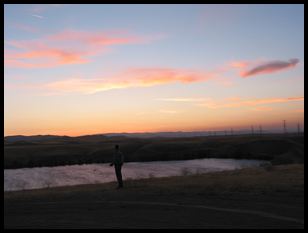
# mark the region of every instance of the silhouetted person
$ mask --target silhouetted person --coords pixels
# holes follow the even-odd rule
[[[114,164],[115,170],[115,171],[118,183],[118,189],[123,187],[123,183],[122,178],[121,169],[124,162],[124,157],[123,153],[119,150],[119,145],[115,145],[115,152],[113,158],[113,163],[110,164],[110,166],[113,166]]]

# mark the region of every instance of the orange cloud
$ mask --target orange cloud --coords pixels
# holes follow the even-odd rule
[[[249,62],[245,61],[232,61],[234,62],[230,62],[229,65],[230,67],[235,68],[239,68],[241,69],[246,68],[249,64]]]
[[[62,32],[47,36],[34,40],[23,40],[19,41],[13,40],[4,42],[15,49],[5,49],[5,65],[10,67],[29,68],[41,68],[52,67],[71,64],[82,64],[90,62],[89,57],[99,54],[105,51],[108,46],[135,43],[140,43],[144,41],[143,37],[129,35],[128,33],[122,32],[90,32],[70,30],[67,30]],[[38,64],[36,59],[40,59]]]
[[[279,103],[295,101],[303,101],[304,99],[304,97],[291,97],[287,98],[277,98],[261,99],[246,101],[241,102],[246,105],[255,105],[262,104]]]
[[[178,102],[198,102],[202,101],[200,102],[207,100],[204,98],[159,98],[155,100],[163,101]]]
[[[188,102],[193,103],[199,106],[215,109],[222,108],[231,108],[247,106],[258,106],[258,107],[253,108],[253,110],[258,111],[268,111],[272,110],[272,108],[265,106],[261,106],[259,107],[258,105],[263,105],[277,103],[283,103],[295,101],[304,101],[304,97],[300,97],[278,98],[271,98],[253,99],[247,100],[237,97],[229,97],[231,98],[227,98],[222,101],[216,101],[211,98],[162,98],[156,99],[161,101],[180,102]]]
[[[290,97],[288,98],[267,98],[248,100],[244,100],[238,99],[238,98],[233,101],[229,99],[229,102],[227,98],[227,100],[223,101],[223,103],[217,102],[211,99],[206,101],[203,103],[199,103],[196,105],[214,109],[219,108],[231,108],[235,107],[252,106],[262,105],[267,104],[280,103],[284,103],[294,101],[303,101],[305,97]]]
[[[74,78],[74,77],[59,81],[52,82],[44,84],[40,84],[39,88],[53,94],[76,93],[88,94],[116,89],[121,89],[135,87],[148,87],[158,85],[177,83],[194,83],[217,79],[220,73],[215,71],[211,72],[183,69],[161,68],[136,68],[132,69],[129,69],[124,72],[108,77],[90,77]],[[5,62],[11,62],[11,65],[15,65],[32,68],[36,67],[48,67],[60,64],[73,64],[84,63],[89,62],[78,54],[73,52],[69,53],[65,53],[60,50],[47,49],[42,51],[35,51],[12,55],[16,58],[41,58],[46,56],[53,57],[57,61],[46,64],[44,63],[31,64],[23,63],[20,61],[12,59]],[[283,98],[271,99],[242,100],[237,97],[235,98],[227,99],[222,103],[218,103],[208,98],[172,98],[158,99],[164,101],[191,102],[195,102],[202,106],[210,108],[231,107],[248,106],[252,106],[260,104],[275,103],[290,101],[294,101],[303,100],[297,97],[286,99]]]
[[[304,109],[296,109],[295,112],[298,113],[304,113]]]
[[[44,90],[44,92],[48,91],[54,94],[75,93],[90,94],[102,91],[117,89],[121,89],[133,87],[148,87],[158,85],[176,83],[192,83],[197,82],[206,81],[212,78],[212,74],[203,72],[188,70],[177,69],[159,68],[144,68],[140,69],[131,69],[112,77],[88,78],[72,78],[60,81],[52,82],[44,84],[40,84],[37,88]]]
[[[288,61],[274,61],[263,64],[258,65],[254,67],[249,70],[241,72],[241,77],[247,77],[262,74],[268,74],[278,72],[282,70],[289,69],[294,67],[299,63],[299,59],[291,59]]]
[[[274,108],[263,106],[259,106],[252,109],[254,111],[263,112],[272,111],[273,109]]]
[[[136,82],[140,83],[144,86],[156,84],[162,84],[174,82],[189,83],[204,81],[208,80],[214,76],[214,73],[209,73],[192,70],[177,69],[167,68],[140,68],[136,69],[131,69],[127,71],[124,75],[130,76],[131,78],[136,80]]]

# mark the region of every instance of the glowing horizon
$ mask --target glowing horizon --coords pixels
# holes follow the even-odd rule
[[[304,127],[304,5],[188,5],[132,5],[50,4],[5,4],[4,69],[4,135],[60,135],[75,136],[92,134],[176,131],[200,131],[236,129],[249,129],[251,125],[272,129],[280,128],[283,120],[287,121],[290,128],[295,129],[297,123]]]

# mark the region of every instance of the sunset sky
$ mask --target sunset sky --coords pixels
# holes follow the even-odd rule
[[[51,134],[73,136],[91,134],[119,132],[195,131],[208,130],[243,129],[261,125],[265,129],[281,129],[283,120],[287,121],[289,129],[295,130],[298,122],[303,126],[304,122],[304,5],[120,5],[48,4],[42,5],[4,4],[4,136],[20,134],[24,135]]]

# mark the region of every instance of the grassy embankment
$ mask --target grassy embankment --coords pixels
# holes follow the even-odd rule
[[[111,161],[115,143],[119,144],[122,150],[125,154],[125,160],[128,162],[136,161],[181,160],[201,158],[221,158],[254,159],[268,160],[275,164],[304,163],[304,136],[291,136],[275,135],[253,136],[249,136],[209,137],[179,138],[160,138],[142,139],[121,137],[99,138],[75,139],[55,141],[35,142],[27,142],[5,143],[4,152],[4,168],[7,169],[27,167],[50,166],[91,163],[102,163]]]

